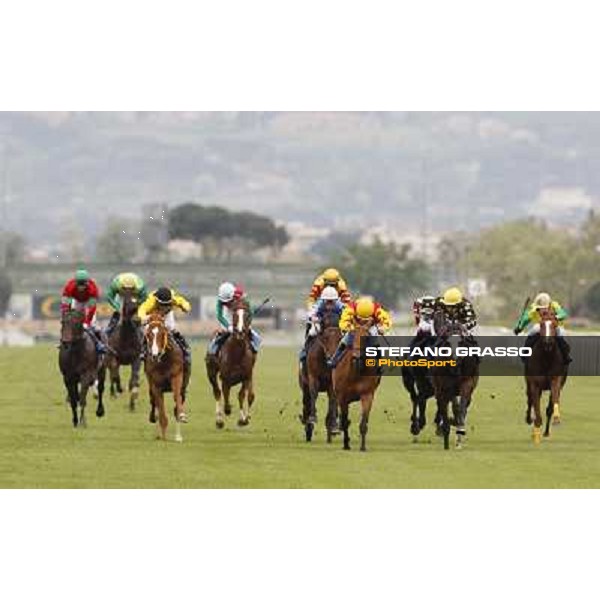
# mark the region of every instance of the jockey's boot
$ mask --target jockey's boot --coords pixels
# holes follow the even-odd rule
[[[335,368],[346,350],[347,346],[343,339],[339,344],[333,356],[327,360],[327,366],[331,369]]]
[[[106,354],[108,350],[104,343],[102,342],[101,337],[100,331],[90,325],[88,331],[93,342],[94,342],[96,351],[99,355]]]
[[[191,365],[192,356],[191,349],[187,341],[181,333],[177,330],[173,330],[172,333],[173,337],[180,347],[183,353],[184,357],[184,361],[186,365]]]
[[[114,330],[116,327],[120,319],[120,312],[118,311],[114,311],[106,328],[106,334],[107,336],[111,335]]]
[[[557,336],[557,342],[565,365],[571,364],[572,360],[570,354],[570,346],[564,337],[560,336]]]

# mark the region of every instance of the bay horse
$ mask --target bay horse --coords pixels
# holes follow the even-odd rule
[[[165,316],[158,312],[151,314],[144,332],[147,350],[144,366],[149,388],[151,405],[150,422],[156,422],[155,411],[158,410],[157,439],[166,440],[166,432],[168,424],[167,414],[165,408],[164,393],[172,391],[175,403],[175,442],[182,442],[181,423],[188,422],[183,407],[184,352],[169,331],[165,324]]]
[[[86,333],[84,327],[84,311],[71,309],[63,314],[61,321],[61,328],[59,352],[59,366],[67,392],[72,412],[72,422],[74,427],[81,426],[86,428],[87,424],[85,412],[88,390],[97,382],[96,392],[98,401],[96,415],[99,419],[105,415],[103,400],[106,372],[106,368],[103,357],[97,354],[94,341]],[[81,409],[78,415],[78,405]]]
[[[551,308],[539,308],[538,312],[540,316],[540,327],[539,338],[533,346],[531,356],[526,359],[525,366],[525,377],[527,393],[527,400],[526,421],[530,426],[533,422],[532,440],[536,445],[541,443],[541,428],[543,421],[541,411],[541,396],[544,391],[549,391],[549,399],[546,411],[546,424],[543,437],[549,437],[551,421],[556,424],[560,422],[560,410],[559,405],[561,392],[566,382],[568,373],[568,366],[564,364],[564,360],[557,342],[557,335],[558,321],[554,312]],[[534,414],[534,420],[531,415],[533,408]]]
[[[439,419],[439,431],[443,437],[444,449],[448,450],[450,434],[452,424],[456,429],[456,449],[462,448],[464,439],[466,435],[466,421],[468,409],[479,380],[479,357],[473,356],[465,356],[456,359],[456,366],[447,365],[441,366],[435,366],[431,368],[432,381],[437,404]],[[441,311],[437,311],[434,317],[434,325],[438,340],[435,346],[452,346],[449,338],[453,335],[461,336],[457,346],[468,347],[473,345],[465,327],[459,323],[449,322]],[[452,405],[453,417],[451,421],[449,414],[449,405]]]
[[[128,388],[130,394],[129,403],[130,412],[135,410],[135,403],[139,396],[141,363],[142,339],[143,335],[140,321],[137,315],[139,304],[131,290],[125,290],[120,294],[122,302],[120,321],[108,336],[108,341],[112,351],[107,363],[110,374],[110,391],[112,399],[123,392],[120,375],[120,366],[131,366],[131,371]]]
[[[231,307],[232,319],[232,330],[220,349],[216,361],[206,361],[207,373],[216,403],[216,427],[221,430],[224,426],[224,415],[231,415],[230,393],[232,386],[241,385],[238,395],[240,414],[237,425],[241,427],[249,425],[250,419],[250,411],[255,398],[253,386],[253,371],[257,355],[252,351],[250,340],[250,327],[251,315],[246,304],[241,298],[233,302]]]
[[[361,401],[361,419],[359,429],[361,436],[361,451],[366,451],[366,440],[370,412],[372,408],[375,393],[381,381],[381,377],[376,368],[360,366],[361,354],[361,340],[369,336],[368,332],[371,325],[370,321],[356,324],[354,331],[354,337],[352,347],[347,350],[333,370],[332,377],[334,395],[337,401],[340,412],[340,423],[343,434],[343,450],[350,450],[349,421],[349,404],[356,401]]]
[[[332,374],[327,364],[327,358],[333,355],[341,339],[342,335],[338,325],[339,319],[335,314],[325,313],[322,322],[318,324],[320,330],[310,343],[306,355],[305,366],[300,365],[299,374],[299,384],[302,391],[303,412],[300,419],[305,429],[305,437],[307,442],[311,442],[317,417],[316,410],[316,402],[320,392],[326,392],[328,397],[328,409],[325,422],[327,434],[327,443],[331,443],[333,436],[338,433],[337,418],[337,404],[333,390]]]

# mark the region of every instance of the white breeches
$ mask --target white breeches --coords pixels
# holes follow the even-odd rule
[[[528,332],[527,336],[534,335],[540,333],[541,325],[540,323],[536,323],[531,326],[531,327]],[[556,334],[560,337],[564,337],[564,329],[562,326],[558,326],[556,330]]]

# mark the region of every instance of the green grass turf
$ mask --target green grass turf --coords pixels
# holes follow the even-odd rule
[[[600,379],[572,377],[565,388],[562,406],[563,422],[538,448],[532,445],[529,427],[524,424],[524,386],[521,378],[481,378],[469,416],[469,436],[465,449],[445,451],[429,425],[416,445],[408,431],[410,404],[397,378],[385,377],[372,410],[367,454],[358,452],[358,404],[351,408],[353,451],[343,452],[339,436],[332,445],[326,445],[322,423],[326,398],[319,399],[319,424],[314,442],[307,445],[299,420],[300,398],[296,375],[296,354],[292,349],[265,348],[259,357],[256,375],[257,400],[249,428],[237,428],[237,400],[224,430],[215,430],[213,405],[202,362],[204,347],[196,349],[193,378],[189,400],[190,423],[183,426],[184,444],[155,441],[155,428],[147,422],[148,408],[145,383],[137,412],[129,413],[125,396],[114,400],[106,398],[107,415],[102,419],[95,418],[95,401],[90,397],[87,429],[73,429],[57,364],[57,352],[51,345],[25,349],[0,348],[0,414],[3,422],[0,438],[0,487],[103,488],[246,487],[363,487],[474,488],[507,487],[597,487],[600,483]],[[173,439],[174,428],[171,416],[168,438]],[[431,402],[429,420],[434,415]]]

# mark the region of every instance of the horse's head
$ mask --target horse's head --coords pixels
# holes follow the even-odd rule
[[[130,322],[136,319],[139,306],[139,303],[137,298],[132,290],[123,290],[121,295],[122,301],[122,307],[121,311],[122,315],[123,322]]]
[[[247,304],[241,299],[233,300],[231,307],[233,332],[233,337],[240,339],[248,337],[250,325],[250,315]]]
[[[63,313],[61,320],[61,344],[66,345],[74,344],[83,338],[84,311],[71,309]]]
[[[332,328],[337,328],[339,324],[339,314],[332,308],[328,308],[326,307],[323,313],[323,316],[321,320],[322,327],[323,329]]]
[[[169,333],[164,320],[164,316],[157,312],[150,316],[144,333],[148,350],[148,354],[152,360],[158,361],[162,358],[169,346]]]
[[[538,308],[538,312],[540,319],[540,336],[546,347],[552,345],[555,341],[554,339],[557,335],[558,321],[555,312],[549,307],[545,308]]]
[[[342,336],[340,329],[336,326],[332,326],[324,327],[319,335],[326,354],[328,356],[332,356],[337,348]]]

